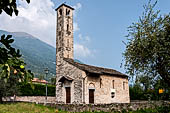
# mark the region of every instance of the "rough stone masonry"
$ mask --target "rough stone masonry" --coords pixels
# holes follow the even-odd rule
[[[73,55],[74,51],[73,46],[73,12],[74,8],[65,4],[61,4],[56,10],[57,14],[57,19],[56,40],[56,102],[59,103],[74,103],[83,104],[81,103],[90,104],[96,104],[123,103],[129,103],[130,101],[129,95],[128,76],[117,71],[113,69],[111,69],[100,67],[93,66],[85,64],[75,61]]]

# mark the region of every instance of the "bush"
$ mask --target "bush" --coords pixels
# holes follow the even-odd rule
[[[20,83],[19,86],[20,94],[21,92],[20,96],[45,96],[46,94],[46,85],[40,84],[29,84],[31,83],[23,84],[25,83]],[[47,93],[48,91],[47,95],[50,96],[55,96],[55,92],[56,88],[55,85],[47,85]]]

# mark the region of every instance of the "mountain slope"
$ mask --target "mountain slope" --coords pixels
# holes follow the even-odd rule
[[[53,47],[38,39],[31,35],[27,33],[21,32],[11,32],[0,30],[0,37],[3,34],[11,34],[15,40],[13,46],[14,47],[20,50],[22,55],[23,55],[22,57],[27,65],[26,69],[31,69],[35,74],[36,75],[44,74],[44,70],[46,67],[49,68],[49,73],[50,71],[51,75],[56,73],[56,64],[55,66],[56,58],[56,49]]]

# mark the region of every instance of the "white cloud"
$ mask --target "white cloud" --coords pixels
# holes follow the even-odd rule
[[[86,47],[84,45],[78,44],[74,44],[75,56],[80,57],[87,57],[91,55],[91,51]]]
[[[92,49],[89,49],[89,48],[90,37],[88,36],[84,36],[81,34],[79,34],[77,39],[76,42],[79,42],[74,44],[75,56],[78,57],[89,57],[94,56],[94,52],[96,52]]]
[[[33,0],[28,4],[24,1],[19,0],[18,3],[19,15],[17,16],[13,15],[13,17],[11,17],[4,13],[0,15],[0,29],[1,29],[13,32],[18,32],[16,31],[22,32],[26,32],[55,47],[56,43],[55,44],[56,32],[56,16],[54,8],[54,3],[50,0],[43,0],[43,3],[42,0]],[[78,3],[74,6],[73,7],[75,8],[74,12],[74,16],[76,16],[78,11],[82,8],[82,4]],[[79,22],[74,22],[74,32],[79,31],[80,31],[80,29],[78,23]]]
[[[73,15],[76,19],[78,11],[82,8],[82,5],[79,3],[78,3],[74,6],[72,7],[76,10],[73,11]],[[77,21],[74,21],[73,25],[74,29],[74,32],[81,30],[80,29]]]
[[[73,7],[77,10],[82,8],[82,7],[81,3],[77,3],[76,6]]]
[[[90,37],[89,36],[85,36],[85,40],[88,42],[90,42]]]
[[[0,16],[0,29],[9,31],[14,32],[26,32],[55,47],[56,45],[56,13],[54,9],[54,3],[50,0],[40,0],[33,0],[28,4],[24,1],[19,0],[18,3],[19,3],[18,7],[19,11],[19,15],[17,16],[13,15],[13,17],[8,16],[7,14],[3,13]],[[74,46],[75,56],[80,57],[88,57],[93,55],[93,50],[91,50],[87,47],[89,46],[90,38],[89,36],[84,36],[81,34],[79,34],[78,39],[76,39],[78,43],[74,44]],[[82,7],[83,6],[79,3],[78,3],[74,6],[75,10],[74,14],[75,16],[79,13],[77,13]],[[73,24],[74,28],[74,32],[80,31],[80,29],[78,24],[79,23],[75,21]]]
[[[77,14],[78,12],[82,7],[81,3],[78,3],[74,6],[73,7],[75,10],[73,12],[74,17],[77,17]]]
[[[85,43],[89,43],[91,39],[90,38],[89,36],[82,36],[82,34],[79,34],[78,36],[81,42]]]
[[[84,36],[80,33],[78,36],[77,42],[79,43],[74,44],[74,48],[75,56],[78,57],[86,57],[93,56],[93,52],[88,48],[88,44],[90,41],[90,37],[88,36]],[[75,19],[76,17],[77,19],[77,14],[80,9],[82,9],[82,5],[79,3],[78,3],[74,6],[72,7],[75,9],[73,13]],[[74,32],[80,31],[80,28],[77,21],[74,21],[73,25],[74,29]]]
[[[82,34],[79,34],[78,36],[80,40],[83,40]]]
[[[75,6],[72,7],[76,10],[73,11],[75,12],[79,11],[82,7],[81,3],[77,3]]]
[[[34,36],[45,42],[46,42],[51,45],[55,46],[55,40],[56,20],[55,10],[53,9],[54,5],[54,3],[50,0],[43,0],[43,3],[42,0],[33,0],[29,3],[31,4],[28,4],[24,1],[18,1],[19,3],[18,7],[19,13],[19,15],[17,16],[13,16],[12,18],[6,14],[4,13],[0,15],[0,21],[1,19],[0,25],[0,29],[1,29],[14,32],[19,31],[26,32],[33,35]]]
[[[81,30],[80,29],[77,22],[74,22],[73,25],[74,29],[73,27],[74,32]]]

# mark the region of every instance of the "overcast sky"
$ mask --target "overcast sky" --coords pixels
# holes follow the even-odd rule
[[[123,59],[122,54],[125,49],[125,45],[121,42],[126,40],[125,35],[127,35],[127,27],[131,25],[133,21],[136,22],[143,11],[143,5],[147,3],[148,0],[65,0],[31,0],[31,3],[29,5],[23,0],[18,0],[18,5],[19,13],[18,17],[14,16],[12,18],[4,13],[0,14],[0,30],[6,30],[12,32],[26,32],[53,46],[55,47],[56,42],[56,13],[54,9],[64,2],[67,1],[66,4],[71,6],[75,8],[74,15],[74,54],[75,58],[85,63],[100,66],[111,68],[115,69],[124,73],[125,72],[124,67],[120,68]],[[157,10],[161,10],[161,14],[165,14],[170,12],[170,0],[159,0],[157,5],[155,9]]]

